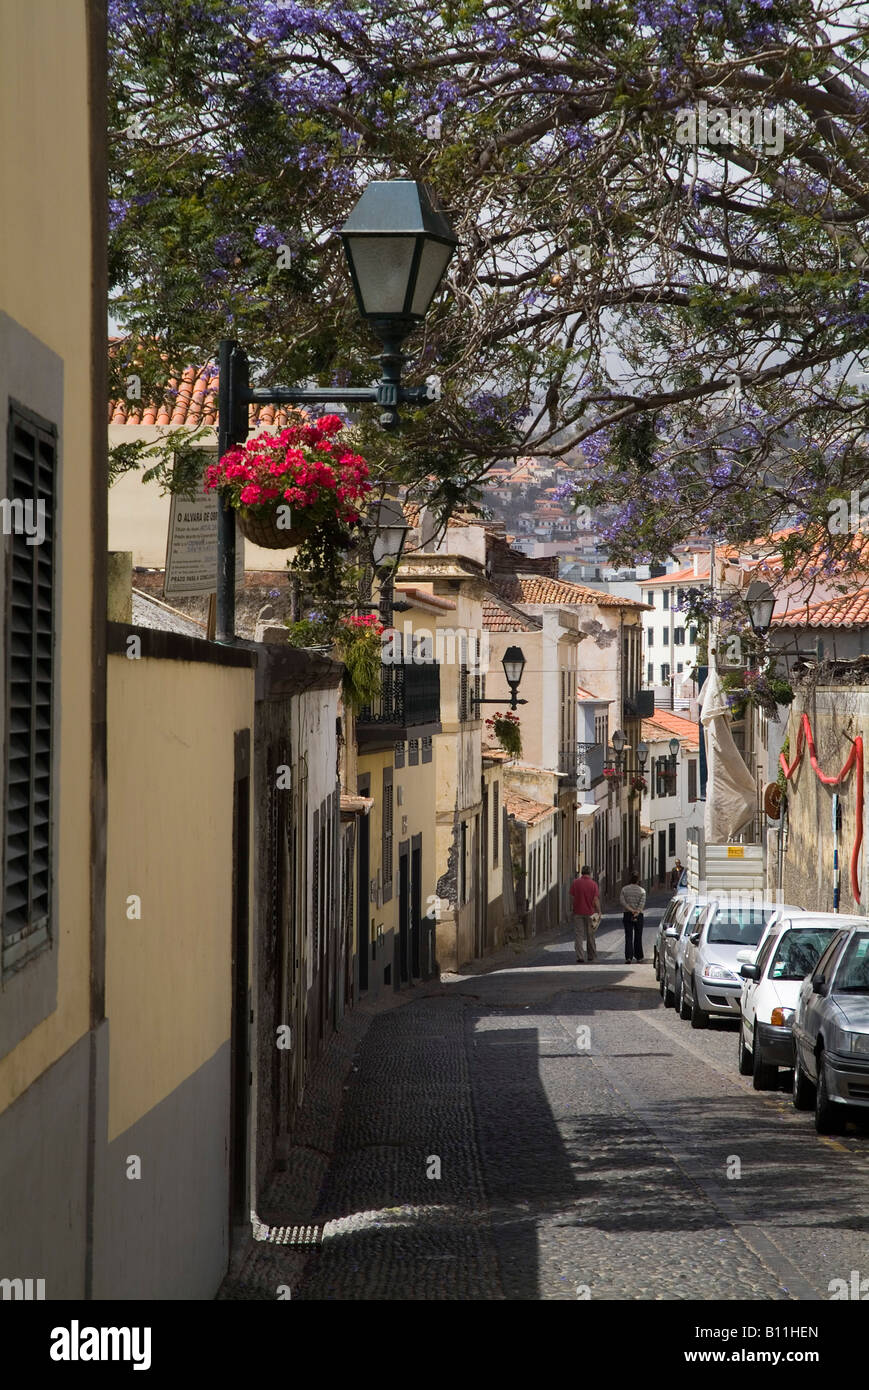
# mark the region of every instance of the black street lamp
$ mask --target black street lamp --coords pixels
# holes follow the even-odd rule
[[[644,741],[640,741],[637,745],[635,752],[636,760],[636,766],[631,768],[623,767],[624,752],[626,745],[626,738],[623,730],[616,729],[611,736],[610,743],[615,753],[615,762],[616,770],[619,774],[644,776],[645,765],[649,754],[649,745]]]
[[[377,403],[384,408],[379,423],[388,430],[399,426],[399,404],[426,405],[440,397],[436,383],[414,387],[401,386],[401,370],[405,359],[400,350],[404,338],[424,318],[458,242],[445,216],[436,206],[425,185],[410,180],[374,181],[363,193],[340,232],[359,309],[382,344],[380,381],[373,387],[317,388],[251,387],[248,356],[236,341],[224,338],[219,344],[218,421],[218,457],[248,438],[250,404],[308,405]],[[217,641],[230,644],[235,638],[235,513],[224,498],[219,499],[218,516]]]
[[[509,646],[502,657],[502,665],[507,683],[510,688],[511,694],[509,708],[514,712],[520,704],[527,704],[527,700],[517,698],[517,692],[526,663],[525,655],[518,646]],[[478,706],[484,704],[504,704],[503,699],[487,698],[480,698],[470,695],[470,704]]]
[[[774,591],[766,581],[760,580],[755,580],[749,585],[745,599],[745,604],[753,631],[759,637],[764,637],[771,625],[776,599]]]

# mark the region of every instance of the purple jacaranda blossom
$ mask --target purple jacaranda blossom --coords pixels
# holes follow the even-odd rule
[[[110,232],[115,232],[124,221],[129,211],[131,204],[128,200],[111,198],[109,201],[109,228]]]
[[[284,238],[277,228],[269,224],[265,224],[257,227],[254,233],[254,240],[259,246],[264,247],[277,248],[285,244]]]

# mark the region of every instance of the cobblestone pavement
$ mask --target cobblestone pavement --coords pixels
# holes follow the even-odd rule
[[[660,1001],[650,963],[623,965],[619,919],[606,917],[599,935],[600,964],[577,966],[566,934],[471,975],[445,977],[440,991],[379,1013],[357,1034],[350,1081],[312,1219],[325,1227],[322,1248],[310,1254],[261,1244],[226,1298],[276,1298],[275,1285],[286,1281],[294,1300],[706,1299],[827,1300],[829,1281],[866,1267],[869,1217],[869,1134],[853,1132],[837,1140],[817,1137],[811,1117],[793,1111],[785,1085],[776,1093],[756,1093],[736,1069],[736,1025],[722,1021],[696,1032]],[[292,1221],[291,1174],[283,1176],[268,1220]],[[650,929],[656,924],[660,907],[646,913]]]

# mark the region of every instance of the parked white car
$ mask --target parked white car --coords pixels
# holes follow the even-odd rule
[[[764,902],[743,906],[724,899],[713,903],[701,922],[693,928],[686,942],[681,968],[683,1010],[689,1014],[693,1028],[706,1028],[710,1016],[738,1018],[741,1012],[741,979],[739,975],[738,953],[748,948],[757,949],[769,925],[785,916],[803,916],[803,910],[795,905]]]
[[[800,917],[777,920],[766,934],[754,961],[741,963],[739,972],[743,979],[741,995],[741,1017],[738,1044],[738,1065],[741,1075],[752,1075],[754,1088],[760,1090],[774,1088],[780,1068],[792,1069],[794,1060],[792,1023],[802,981],[812,971],[837,930],[845,926],[865,923],[866,919],[832,914],[804,913]],[[748,951],[740,951],[738,958],[749,955]]]

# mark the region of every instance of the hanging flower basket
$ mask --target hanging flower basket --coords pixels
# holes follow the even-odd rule
[[[206,470],[205,487],[218,489],[237,512],[242,533],[254,543],[268,549],[287,549],[312,540],[345,551],[349,542],[348,529],[359,521],[361,508],[371,488],[368,465],[360,455],[353,453],[341,438],[343,423],[337,415],[324,416],[311,423],[299,414],[298,422],[275,434],[262,433],[226,453]]]
[[[286,503],[274,503],[267,507],[240,507],[237,511],[237,520],[240,531],[252,543],[267,549],[284,549],[296,546],[304,540],[310,529],[302,525],[279,525],[280,522],[286,523],[287,519],[294,520]]]

